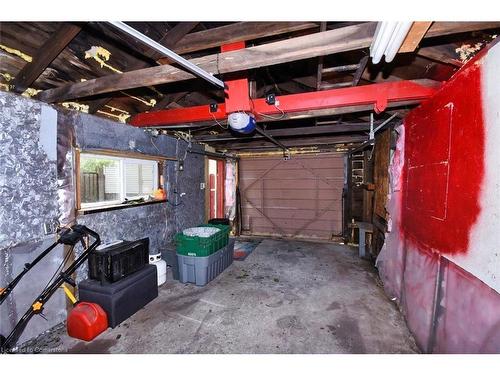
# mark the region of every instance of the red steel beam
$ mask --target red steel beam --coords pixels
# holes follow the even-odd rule
[[[258,120],[263,118],[262,114],[267,115],[281,114],[280,108],[285,113],[362,105],[373,105],[375,112],[379,113],[384,111],[389,103],[428,99],[437,91],[437,87],[426,86],[414,81],[398,81],[329,90],[277,96],[276,105],[268,105],[264,98],[252,100],[252,111]],[[227,116],[225,104],[218,104],[217,112],[210,112],[210,105],[204,105],[192,107],[173,109],[137,114],[131,119],[130,124],[139,127],[164,126],[214,120],[224,120]]]
[[[224,81],[226,86],[225,93],[225,110],[229,113],[240,111],[244,111],[247,112],[251,110],[249,94],[249,86],[248,79],[241,76],[241,73],[225,74]],[[221,46],[221,52],[228,52],[246,48],[245,47],[245,42],[241,41]]]

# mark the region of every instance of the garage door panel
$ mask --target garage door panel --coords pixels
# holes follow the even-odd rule
[[[331,185],[330,185],[325,182],[321,180],[312,179],[302,180],[293,180],[293,184],[284,184],[282,180],[277,179],[273,179],[263,178],[266,190],[266,191],[275,189],[282,190],[312,189],[317,189],[315,188],[324,189],[331,189]]]
[[[293,156],[291,160],[284,161],[279,158],[241,158],[240,163],[240,189],[242,198],[243,234],[275,234],[288,236],[330,239],[334,235],[340,234],[342,230],[342,194],[344,179],[344,157],[332,154],[317,156]]]
[[[317,158],[314,157],[309,159],[304,157],[300,159],[300,165],[292,160],[281,160],[281,163],[279,165],[279,169],[286,170],[293,169],[299,169],[301,164],[310,168],[332,168],[343,169],[344,165],[344,161],[342,157],[329,157],[325,158],[321,157]],[[277,164],[279,160],[273,159],[261,158],[258,164],[249,164],[246,170],[247,172],[259,171],[263,172],[273,167]]]
[[[332,238],[332,232],[328,231],[314,230],[304,229],[299,234],[295,234],[295,231],[291,230],[287,230],[284,234],[287,236],[293,236],[296,238],[319,239],[321,240],[328,239]],[[272,236],[282,236],[284,233],[277,231],[273,231],[268,225],[263,227],[253,227],[251,235]],[[334,235],[338,234],[333,234]]]
[[[271,179],[276,180],[298,180],[302,179],[315,178],[314,175],[317,175],[329,181],[343,181],[343,170],[326,168],[324,169],[315,169],[311,171],[307,169],[302,168],[300,169],[292,170],[288,170],[276,169],[271,171],[265,176],[267,180]],[[258,175],[242,176],[241,182],[244,184],[249,184],[254,181],[260,178],[262,173]]]
[[[309,209],[314,208],[316,203],[312,200],[300,199],[295,200],[278,198],[274,199],[267,199],[266,197],[264,207],[268,209],[288,208]],[[317,201],[318,207],[321,210],[325,209],[329,207],[333,209],[337,209],[337,206],[341,205],[341,200],[333,199],[329,200],[321,200]],[[257,206],[260,210],[262,207],[262,202],[259,200],[254,198],[254,199],[249,198],[251,205],[245,199],[242,203],[242,207],[252,207]]]
[[[326,231],[332,231],[338,223],[332,220],[319,220],[312,222],[309,220],[287,219],[271,219],[279,228],[286,228],[287,230],[294,231],[301,229],[317,230]],[[263,217],[251,217],[251,225],[263,227],[267,226],[272,228],[272,225],[269,220]]]
[[[317,210],[299,209],[267,208],[263,211],[266,216],[270,218],[279,218],[302,219],[309,220],[314,219],[317,215]],[[341,213],[335,210],[327,210],[322,214],[321,219],[326,220],[341,220],[342,216]],[[257,217],[261,214],[258,210],[250,206],[246,208],[246,214],[252,217]]]
[[[246,191],[249,187],[253,190],[257,189],[261,190],[263,181],[266,189],[294,190],[301,189],[334,189],[342,191],[343,179],[319,178],[312,176],[304,177],[302,176],[298,179],[292,176],[274,179],[274,178],[251,179],[244,181],[240,180],[240,191]]]
[[[245,194],[247,198],[252,199],[260,199],[264,193],[265,200],[273,199],[294,200],[313,200],[311,201],[320,200],[331,200],[332,194],[332,190],[322,189],[287,189],[280,190],[276,189],[267,189],[266,185],[264,191],[260,190],[261,189],[250,190]]]

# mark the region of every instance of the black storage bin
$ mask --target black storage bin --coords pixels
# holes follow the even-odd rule
[[[126,276],[138,271],[142,269],[145,265],[149,264],[149,238],[145,238],[135,241],[123,241],[113,245],[97,249],[89,255],[89,278],[102,281],[115,282]]]
[[[141,270],[124,278],[117,282],[111,283],[87,279],[78,284],[80,301],[90,302],[99,304],[107,313],[109,327],[114,328],[122,322],[142,308],[158,296],[157,275],[157,269],[155,265],[147,265]]]
[[[230,225],[230,220],[226,218],[213,218],[208,221],[209,224],[222,225]]]

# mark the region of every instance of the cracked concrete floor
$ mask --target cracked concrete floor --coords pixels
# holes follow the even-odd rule
[[[71,353],[417,353],[418,350],[401,314],[390,300],[384,294],[375,271],[369,262],[359,259],[354,249],[343,245],[284,240],[264,239],[245,261],[235,262],[219,277],[204,287],[185,285],[171,279],[159,289],[159,297],[113,330],[109,329],[92,342],[87,343],[67,337],[63,325],[29,345],[36,345],[42,352]]]

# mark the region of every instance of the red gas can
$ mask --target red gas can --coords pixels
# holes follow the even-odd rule
[[[69,314],[67,320],[67,331],[69,336],[86,341],[91,341],[101,333],[105,331],[108,327],[108,321],[106,313],[99,304],[84,302],[79,302]]]

